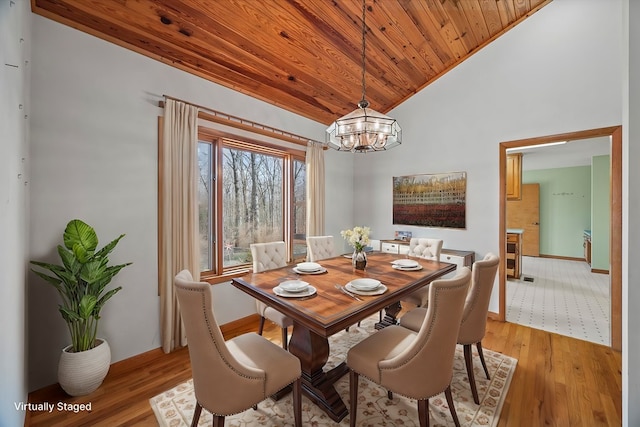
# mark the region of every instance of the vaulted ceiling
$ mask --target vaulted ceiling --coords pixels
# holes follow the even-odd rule
[[[362,96],[362,2],[357,0],[31,0],[34,12],[230,88],[326,124],[353,110]],[[547,0],[366,0],[366,95],[372,109],[386,113],[551,1]]]

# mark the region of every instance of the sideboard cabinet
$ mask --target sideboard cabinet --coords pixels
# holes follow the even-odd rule
[[[475,260],[475,252],[471,251],[449,249],[443,248],[440,255],[440,261],[455,264],[456,266],[456,270],[464,266],[471,268]],[[404,255],[409,253],[409,241],[391,240],[381,240],[381,251],[383,252]],[[444,275],[443,278],[449,278],[455,276],[456,271]]]
[[[399,241],[383,240],[381,243],[381,251],[386,253],[399,254],[403,255],[409,253],[409,242],[403,241]]]

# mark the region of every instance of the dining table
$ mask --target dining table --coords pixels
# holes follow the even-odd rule
[[[456,265],[435,260],[412,258],[421,266],[413,269],[401,269],[395,264],[407,256],[380,252],[367,253],[367,264],[364,270],[355,269],[348,255],[341,255],[319,261],[321,270],[306,274],[294,265],[256,273],[251,273],[232,279],[232,285],[293,319],[293,330],[287,349],[301,361],[303,393],[328,414],[331,419],[339,423],[348,413],[348,409],[334,387],[334,383],[349,371],[344,361],[332,369],[324,371],[329,355],[329,337],[384,309],[385,318],[374,326],[378,329],[397,323],[396,318],[401,309],[400,300],[407,295],[456,269]],[[311,285],[308,291],[298,294],[278,292],[280,284],[289,280],[303,281]],[[375,290],[355,293],[351,281],[364,278],[379,280],[380,286]]]

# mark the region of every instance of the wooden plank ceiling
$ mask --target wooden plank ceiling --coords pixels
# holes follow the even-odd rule
[[[362,96],[362,2],[357,0],[31,0],[33,12],[70,26],[230,88],[326,124],[353,110]],[[366,95],[372,109],[385,113],[417,92],[503,33],[524,20],[552,0],[366,0]]]

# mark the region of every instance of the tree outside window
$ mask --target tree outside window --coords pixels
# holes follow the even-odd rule
[[[201,268],[204,273],[221,274],[226,271],[248,266],[252,263],[249,245],[255,243],[284,240],[288,242],[294,260],[306,257],[306,213],[305,162],[287,152],[248,143],[218,138],[211,141],[200,141],[198,153],[200,174],[199,191],[199,214],[201,257]]]

